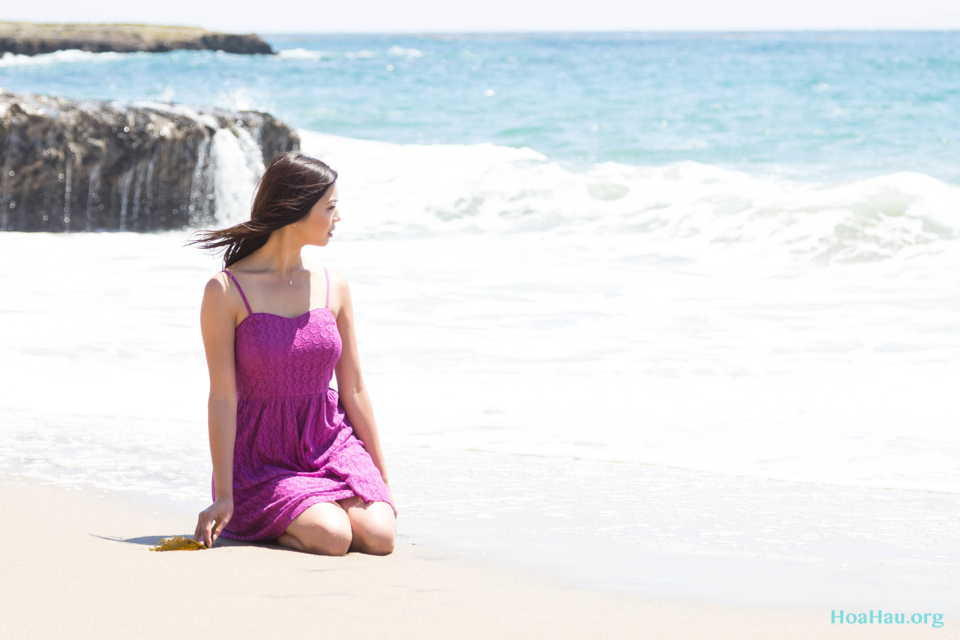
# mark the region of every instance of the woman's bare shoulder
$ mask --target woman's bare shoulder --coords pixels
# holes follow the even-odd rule
[[[237,285],[226,271],[221,271],[210,277],[205,286],[203,297],[203,306],[208,309],[215,312],[234,312],[234,296],[239,297],[239,293],[233,293],[230,289],[236,289]]]
[[[331,267],[327,267],[329,274],[330,278],[331,286],[344,287],[348,286],[348,282],[346,277],[342,273]]]
[[[217,273],[211,276],[205,285],[204,296],[225,296],[230,287],[233,285],[232,281],[226,270]]]
[[[324,269],[326,269],[330,284],[331,291],[340,289],[349,286],[346,277],[334,268],[325,264],[317,262],[308,262],[304,261],[304,266],[310,270],[313,274],[318,274],[322,285],[324,277]]]
[[[346,308],[351,306],[349,285],[346,277],[334,268],[327,266],[319,266],[317,270],[322,273],[325,267],[329,278],[329,298],[328,305],[338,320],[341,318],[341,312]],[[321,274],[321,284],[323,277]]]

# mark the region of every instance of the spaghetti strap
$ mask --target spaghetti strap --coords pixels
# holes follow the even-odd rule
[[[246,307],[248,312],[251,316],[253,313],[241,286],[232,273],[225,269],[222,272],[227,274],[233,281],[236,285]]]
[[[325,308],[329,309],[329,291],[330,293],[329,276],[327,268],[324,265],[324,269],[326,281],[326,297]]]

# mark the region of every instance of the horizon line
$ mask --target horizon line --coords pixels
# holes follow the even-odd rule
[[[243,35],[250,33],[270,35],[346,35],[415,36],[480,36],[503,35],[513,36],[534,35],[603,35],[670,34],[754,34],[809,33],[839,34],[850,33],[960,33],[960,26],[952,27],[735,27],[711,28],[672,28],[661,27],[626,29],[621,28],[597,29],[503,29],[475,30],[421,29],[372,31],[368,30],[339,29],[308,31],[283,30],[279,31],[271,30],[245,32],[238,30],[225,31],[193,24],[183,24],[127,22],[73,21],[45,21],[41,22],[0,20],[0,24],[65,25],[140,26],[186,28],[197,28],[221,33]]]
[[[609,35],[672,34],[730,34],[734,35],[745,34],[812,33],[837,34],[852,33],[960,33],[960,27],[946,28],[865,28],[754,28],[732,29],[690,29],[584,30],[579,31],[571,30],[559,31],[547,30],[461,31],[431,30],[391,31],[352,31],[348,30],[314,31],[267,31],[255,32],[259,35],[417,35],[444,36],[527,35]]]

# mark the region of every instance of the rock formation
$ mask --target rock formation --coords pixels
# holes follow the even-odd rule
[[[192,27],[120,24],[41,24],[14,22],[0,22],[0,54],[7,52],[25,55],[34,55],[63,50],[75,49],[93,52],[160,52],[180,49],[203,50],[221,50],[229,53],[250,54],[273,54],[272,48],[255,34],[230,34],[214,32]]]
[[[166,103],[136,103],[77,100],[0,91],[0,230],[39,231],[79,231],[112,230],[145,231],[194,227],[248,217],[253,184],[276,153],[300,148],[296,132],[266,113],[190,107]]]

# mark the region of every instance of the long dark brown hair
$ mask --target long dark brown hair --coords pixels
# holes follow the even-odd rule
[[[272,232],[306,217],[312,208],[325,194],[338,177],[338,173],[321,161],[298,152],[292,151],[278,154],[272,160],[257,184],[250,220],[225,229],[217,230],[201,230],[194,233],[200,238],[189,241],[187,245],[199,245],[201,249],[224,251],[223,263],[226,268],[252,253],[264,245]]]

